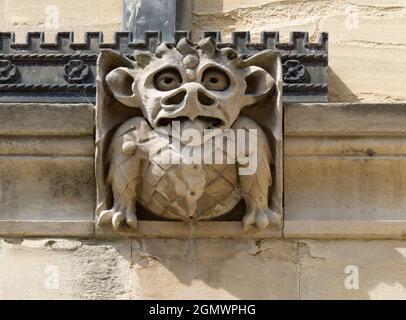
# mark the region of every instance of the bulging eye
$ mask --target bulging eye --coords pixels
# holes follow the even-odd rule
[[[226,90],[229,86],[230,82],[228,75],[223,71],[219,69],[215,68],[208,68],[203,74],[202,79],[202,83],[205,87],[206,89],[211,90],[218,91],[222,91]]]
[[[172,90],[177,88],[181,85],[182,81],[182,78],[178,70],[177,70],[173,68],[169,68],[171,69],[167,69],[163,70],[157,74],[154,78],[154,82],[155,88],[161,91],[167,91]]]

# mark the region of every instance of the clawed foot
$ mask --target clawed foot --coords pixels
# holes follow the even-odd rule
[[[137,227],[137,220],[135,212],[131,210],[125,209],[121,210],[114,207],[109,210],[105,210],[101,212],[98,219],[97,224],[98,225],[112,224],[115,230],[119,229],[122,226],[126,224],[131,228],[136,229]]]
[[[277,213],[273,211],[268,208],[260,209],[251,211],[246,214],[243,219],[243,226],[246,231],[252,227],[256,227],[257,229],[262,230],[266,228],[269,224],[273,224],[279,227],[282,223],[282,215]]]

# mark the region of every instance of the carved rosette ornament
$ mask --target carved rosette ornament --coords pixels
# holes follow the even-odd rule
[[[136,208],[165,219],[178,220],[190,223],[217,218],[234,211],[241,201],[245,202],[243,225],[246,230],[263,229],[271,224],[281,225],[282,216],[282,68],[279,55],[272,50],[265,50],[246,59],[230,48],[217,49],[211,37],[194,44],[186,39],[180,40],[176,46],[165,43],[158,46],[154,54],[144,51],[135,52],[133,61],[112,50],[102,50],[98,60],[96,123],[96,174],[98,191],[97,220],[98,225],[111,224],[117,229],[125,225],[131,228],[137,228],[137,217]]]
[[[17,69],[15,65],[13,64],[8,60],[0,60],[0,83],[4,83],[13,81],[16,78],[17,74]]]
[[[86,80],[90,75],[90,67],[81,60],[70,60],[64,67],[64,74],[65,80],[69,83],[84,83]]]
[[[283,78],[285,83],[307,83],[310,79],[309,80],[309,75],[307,71],[305,66],[299,61],[297,60],[288,60],[283,63]]]

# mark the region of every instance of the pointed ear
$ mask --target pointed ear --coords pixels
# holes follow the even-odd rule
[[[271,91],[275,83],[274,79],[268,72],[261,68],[256,66],[252,66],[245,68],[244,73],[246,85],[245,96],[249,99],[248,103],[254,103],[259,100]]]
[[[258,101],[267,94],[271,92],[275,88],[279,89],[282,85],[282,68],[279,53],[269,50],[264,50],[245,60],[241,60],[238,65],[238,68],[244,70],[246,83],[247,83],[246,96],[248,103],[254,103]]]
[[[132,107],[137,107],[140,103],[139,99],[139,95],[136,93],[137,89],[136,82],[133,75],[133,70],[123,67],[119,67],[107,74],[106,78],[106,82],[110,90],[113,94],[116,99],[125,105]]]
[[[101,81],[108,94],[115,97],[120,102],[127,106],[134,107],[138,107],[139,103],[139,99],[137,93],[135,92],[136,88],[135,80],[133,75],[137,64],[119,53],[112,50],[102,50],[97,61],[97,67],[98,81]]]

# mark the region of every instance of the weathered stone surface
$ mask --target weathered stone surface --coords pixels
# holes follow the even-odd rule
[[[305,231],[300,232],[297,227],[307,225],[314,221],[318,223],[340,221],[355,221],[360,229],[355,232],[354,237],[362,237],[362,226],[364,227],[365,236],[371,237],[378,225],[368,223],[376,221],[405,220],[406,195],[402,186],[406,184],[406,168],[404,142],[406,132],[402,121],[406,106],[402,104],[389,105],[343,104],[306,105],[285,105],[285,220],[295,222],[290,229],[288,221],[285,231],[288,237],[291,231],[296,237],[306,237]],[[393,228],[395,238],[403,237],[402,227],[397,225]],[[331,237],[337,237],[338,224],[331,231]],[[391,228],[386,226],[383,230],[387,232],[386,237],[391,237]],[[318,236],[328,236],[328,229],[323,233],[320,228]],[[379,231],[376,236],[380,238],[386,235]],[[309,228],[309,232],[315,235],[316,229]],[[349,234],[342,228],[342,232],[347,238]],[[362,221],[367,222],[363,226]]]
[[[260,31],[265,29],[272,30],[279,30],[281,34],[281,39],[287,39],[289,31],[306,31],[310,33],[310,39],[314,40],[318,32],[324,31],[329,33],[329,97],[330,101],[397,101],[406,99],[406,94],[402,85],[405,83],[405,66],[403,62],[406,55],[405,36],[406,15],[405,4],[403,0],[380,0],[330,1],[307,0],[300,1],[262,0],[253,2],[246,0],[233,1],[229,0],[223,1],[212,0],[210,1],[194,0],[194,13],[193,28],[194,34],[199,34],[203,30],[217,30],[227,32],[242,30],[251,30],[253,40],[258,39]],[[396,81],[392,80],[395,74]]]
[[[0,299],[178,299],[298,299],[297,243],[287,241],[259,241],[245,240],[241,241],[221,240],[162,240],[156,239],[133,241],[102,242],[56,239],[6,239],[0,242]]]
[[[93,229],[88,223],[93,221],[93,214],[95,203],[94,162],[94,119],[93,105],[81,104],[0,104],[0,233],[12,235],[40,235],[44,230],[44,226],[53,226],[42,235],[55,235],[59,234],[77,236],[89,235],[93,234]],[[27,221],[19,226],[14,225],[16,221]],[[64,221],[71,222],[66,228],[62,227]],[[45,225],[39,227],[35,222],[43,221]]]
[[[406,299],[406,277],[405,273],[406,255],[405,243],[398,241],[307,241],[199,240],[193,239],[175,240],[149,239],[129,241],[91,241],[56,239],[15,239],[3,239],[0,243],[0,299]]]
[[[406,161],[398,159],[381,159],[377,160],[364,158],[358,159],[353,159],[346,157],[342,157],[335,159],[322,159],[322,156],[309,159],[299,156],[295,159],[287,159],[285,167],[287,174],[285,183],[286,218],[294,220],[393,220],[401,220],[405,218],[406,192],[402,187],[406,182]]]
[[[404,84],[406,80],[406,67],[403,62],[406,56],[406,47],[400,46],[386,46],[378,47],[358,46],[343,44],[332,44],[330,45],[331,51],[336,53],[330,56],[330,66],[335,75],[347,88],[346,90],[332,86],[330,94],[332,101],[352,101],[356,100],[367,101],[382,101],[393,102],[406,100],[406,96],[403,83]]]
[[[97,243],[58,239],[24,240],[18,241],[0,241],[0,299],[122,299],[130,297],[130,244],[124,241],[117,243],[113,242],[105,243],[99,241]]]
[[[406,239],[406,220],[355,220],[351,219],[345,220],[317,220],[311,219],[307,220],[301,219],[296,220],[285,220],[284,224],[283,235],[284,239]]]
[[[298,299],[297,256],[297,246],[295,242],[272,241],[259,241],[255,242],[251,240],[236,241],[230,240],[167,240],[152,239],[136,241],[132,244],[133,254],[132,276],[136,282],[132,292],[132,298],[139,299]]]
[[[96,226],[95,231],[96,237],[101,238],[120,238],[124,237],[139,238],[154,238],[187,239],[193,238],[198,239],[222,238],[229,239],[278,239],[282,238],[282,229],[278,226],[272,225],[263,230],[259,230],[253,229],[246,231],[240,221],[200,221],[199,223],[192,225],[177,221],[139,221],[137,231],[130,228],[123,227],[118,230],[111,228]],[[1,231],[1,222],[0,229]]]
[[[93,214],[95,194],[94,185],[93,163],[91,158],[58,158],[46,157],[38,159],[34,156],[24,156],[14,157],[0,157],[1,205],[1,219],[8,220],[92,220]]]
[[[377,138],[392,137],[390,136],[399,137],[406,134],[406,130],[403,123],[403,118],[406,111],[406,104],[402,103],[390,104],[386,104],[378,103],[374,104],[354,103],[331,103],[327,104],[293,104],[285,105],[284,124],[285,136],[290,137],[301,137],[311,138],[312,136],[321,137],[328,137],[329,139],[340,138],[347,136],[355,138],[369,138],[371,142]],[[285,148],[289,150],[290,146],[286,144]]]
[[[2,103],[0,106],[0,135],[4,135],[8,137],[13,136],[50,136],[54,135],[69,136],[92,136],[94,132],[94,106],[90,104],[57,104],[35,103]]]
[[[332,241],[328,242],[316,241],[307,241],[299,244],[300,299],[406,299],[406,275],[404,271],[406,267],[406,249],[405,242],[387,241]],[[358,272],[358,281],[354,283],[352,277],[356,276]],[[354,285],[358,284],[358,290]]]
[[[0,0],[0,28],[4,31],[15,31],[18,42],[24,42],[26,31],[48,31],[47,40],[53,41],[52,31],[73,31],[77,33],[77,42],[83,41],[83,33],[89,31],[104,31],[106,40],[109,41],[113,39],[113,32],[121,30],[121,1],[113,0],[95,0],[85,1],[75,0],[71,1],[57,0],[51,2],[44,0],[30,1],[28,0],[16,1]]]

